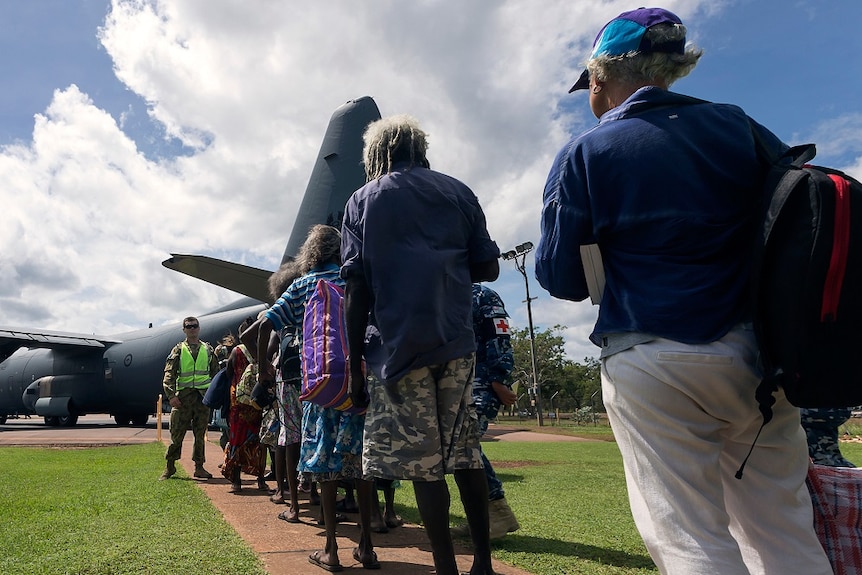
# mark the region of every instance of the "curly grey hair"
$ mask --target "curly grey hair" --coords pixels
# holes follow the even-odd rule
[[[301,246],[294,262],[295,266],[294,272],[299,276],[304,275],[319,266],[330,263],[341,264],[340,256],[341,234],[338,229],[328,225],[318,224],[311,228],[305,241]]]
[[[295,279],[300,277],[295,260],[291,260],[282,264],[267,280],[268,292],[271,302],[277,301]]]
[[[378,120],[369,124],[363,136],[364,145],[363,156],[367,181],[372,181],[390,172],[395,163],[404,161],[409,162],[410,166],[418,165],[427,168],[431,167],[425,155],[428,147],[426,133],[420,128],[417,120],[409,115],[396,115]]]
[[[627,84],[652,84],[658,82],[664,82],[669,86],[692,71],[703,54],[703,50],[691,45],[687,45],[683,54],[662,52],[644,53],[635,51],[619,56],[600,55],[588,61],[587,66],[590,76],[599,81],[615,80]],[[659,24],[649,28],[644,35],[655,45],[670,42],[685,41],[686,27],[680,24]]]

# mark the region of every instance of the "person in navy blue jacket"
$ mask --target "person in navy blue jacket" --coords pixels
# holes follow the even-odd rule
[[[472,307],[473,327],[476,343],[476,354],[475,373],[472,384],[472,395],[479,423],[479,431],[482,436],[487,432],[489,422],[497,417],[501,405],[509,406],[516,403],[517,397],[512,388],[511,373],[514,367],[514,359],[508,315],[501,297],[496,291],[482,284],[474,283],[472,287]],[[489,538],[498,539],[519,529],[520,525],[505,497],[505,490],[491,463],[482,450],[481,454],[488,486],[489,514]],[[469,536],[469,527],[465,524],[451,529],[452,535]]]
[[[606,281],[591,341],[601,348],[603,399],[623,460],[633,518],[661,573],[787,573],[826,574],[833,572],[813,529],[811,501],[805,483],[809,456],[798,410],[779,392],[773,421],[764,426],[741,481],[734,477],[762,423],[754,393],[760,379],[755,338],[748,321],[748,286],[766,166],[758,161],[752,129],[776,152],[787,146],[734,105],[709,103],[669,91],[669,85],[694,69],[703,51],[686,44],[685,28],[677,16],[661,8],[641,8],[620,14],[599,31],[585,70],[571,91],[585,89],[598,124],[567,143],[555,158],[545,187],[541,239],[536,252],[536,275],[541,285],[557,298],[579,301],[589,296],[578,246],[597,243],[602,256]]]

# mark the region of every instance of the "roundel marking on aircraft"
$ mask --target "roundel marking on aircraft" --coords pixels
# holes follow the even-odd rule
[[[133,358],[132,354],[127,354],[124,358],[124,366],[128,367],[131,365]]]

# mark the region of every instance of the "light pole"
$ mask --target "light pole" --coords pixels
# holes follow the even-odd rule
[[[558,389],[550,398],[552,412],[554,419],[553,425],[559,425],[559,408],[555,408],[554,403],[555,398],[560,392]]]
[[[526,300],[530,340],[530,346],[532,366],[533,390],[537,412],[538,425],[543,426],[543,416],[540,387],[538,379],[537,360],[535,346],[535,339],[531,309],[531,303],[532,299],[530,295],[528,278],[525,267],[525,262],[526,254],[530,252],[534,247],[531,242],[526,242],[517,246],[512,250],[503,253],[501,257],[505,260],[513,260],[518,270],[524,278],[525,282]]]

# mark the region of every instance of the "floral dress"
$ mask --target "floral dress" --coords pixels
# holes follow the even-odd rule
[[[228,442],[225,448],[225,461],[221,470],[223,476],[232,480],[234,471],[238,466],[244,473],[260,477],[263,473],[265,452],[261,444],[259,435],[262,415],[261,410],[248,403],[243,398],[249,395],[257,379],[258,365],[250,363],[250,356],[244,345],[240,345],[234,361],[234,370],[230,394],[231,405],[228,420]]]

